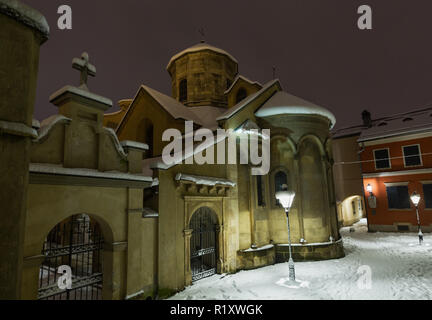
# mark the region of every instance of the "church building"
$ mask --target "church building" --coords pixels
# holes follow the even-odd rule
[[[291,234],[295,261],[330,259],[344,256],[342,243],[338,228],[333,177],[330,131],[335,124],[335,116],[326,109],[283,91],[277,78],[263,85],[238,74],[238,62],[230,53],[203,42],[175,54],[166,66],[172,80],[172,96],[168,96],[145,85],[139,86],[136,97],[119,101],[121,111],[104,116],[105,125],[115,130],[119,140],[132,140],[149,145],[149,154],[143,161],[143,174],[151,176],[159,182],[145,191],[144,206],[146,211],[158,213],[158,285],[160,291],[169,293],[180,290],[194,281],[213,274],[256,268],[288,260],[288,237],[285,213],[275,198],[275,193],[285,185],[297,194],[291,211]],[[195,131],[205,127],[215,132],[217,128],[247,133],[247,129],[270,129],[270,170],[268,175],[251,175],[252,164],[188,164],[184,161],[175,165],[166,165],[162,160],[163,149],[169,142],[162,142],[163,131],[174,128],[185,134],[185,121],[193,121]]]

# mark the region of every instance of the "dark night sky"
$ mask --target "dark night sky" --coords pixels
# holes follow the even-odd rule
[[[366,1],[346,0],[183,0],[104,0],[22,0],[46,15],[51,28],[50,40],[42,45],[35,117],[41,120],[58,111],[48,101],[49,95],[66,84],[79,85],[79,73],[71,68],[71,60],[86,50],[97,69],[97,77],[90,79],[89,86],[92,91],[116,101],[125,98],[132,98],[142,83],[170,95],[170,78],[165,68],[172,55],[200,41],[199,27],[205,28],[207,42],[231,53],[239,62],[239,72],[251,79],[264,83],[272,79],[272,66],[277,65],[277,73],[284,90],[327,108],[336,115],[339,127],[360,122],[362,109],[368,108],[374,117],[409,110],[432,102],[432,18],[432,2],[428,0],[370,0]],[[73,8],[73,31],[61,31],[57,29],[57,7],[66,3]],[[373,31],[360,31],[357,27],[357,8],[364,3],[373,8]]]

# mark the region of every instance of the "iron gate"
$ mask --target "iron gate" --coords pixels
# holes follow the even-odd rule
[[[190,223],[190,227],[193,231],[191,239],[191,261],[192,281],[196,281],[203,278],[210,276],[216,273],[217,257],[217,221],[216,214],[210,209],[205,207],[197,210],[193,216]]]
[[[103,278],[102,267],[103,239],[99,225],[92,220],[86,215],[75,215],[60,223],[53,229],[49,233],[44,244],[42,252],[45,258],[40,268],[39,281],[38,299],[43,300],[97,300],[102,299],[102,282]],[[72,273],[72,289],[61,289],[58,285],[58,278],[62,276],[57,271],[60,265],[67,265],[71,267]]]

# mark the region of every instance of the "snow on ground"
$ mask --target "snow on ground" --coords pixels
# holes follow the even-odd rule
[[[348,227],[341,230],[346,258],[315,262],[299,262],[295,264],[296,278],[301,281],[296,285],[287,285],[288,269],[287,262],[249,271],[241,271],[235,274],[216,275],[199,281],[169,299],[176,300],[212,299],[223,300],[231,300],[238,299],[242,300],[267,299],[275,300],[306,299],[356,299],[360,300],[373,299],[432,299],[432,265],[431,261],[432,247],[432,237],[425,235],[423,245],[419,246],[417,234],[413,233],[368,233],[365,218],[352,228]],[[366,282],[361,281],[367,276],[365,265],[370,267],[371,273],[370,290],[365,286]]]

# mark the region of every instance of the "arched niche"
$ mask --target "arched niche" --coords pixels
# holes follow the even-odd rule
[[[302,215],[303,219],[305,240],[309,243],[322,242],[328,241],[330,235],[328,229],[330,223],[327,218],[329,205],[328,200],[328,188],[327,181],[322,159],[325,154],[324,148],[320,140],[315,136],[311,135],[302,138],[299,143],[298,149],[300,188],[300,192],[302,199]]]

